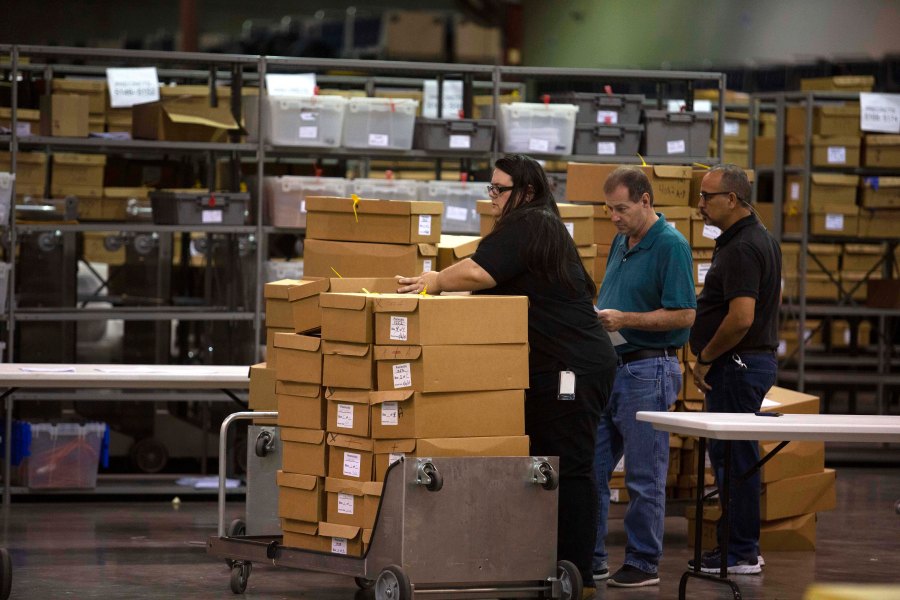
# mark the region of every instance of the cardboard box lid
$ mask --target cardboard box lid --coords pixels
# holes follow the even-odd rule
[[[860,209],[855,205],[850,205],[842,203],[825,202],[817,205],[811,208],[811,213],[815,215],[826,214],[833,214],[856,215],[860,215]]]
[[[423,456],[434,455],[439,456],[443,454],[456,455],[462,455],[471,454],[482,455],[487,452],[502,452],[518,451],[524,441],[527,450],[527,436],[497,436],[491,437],[447,438],[425,438],[417,440],[416,450],[419,455]]]
[[[76,185],[65,183],[51,183],[51,189],[50,191],[52,196],[66,196],[70,195],[78,197],[82,199],[86,197],[100,199],[103,195],[103,188],[94,186]],[[17,188],[21,188],[20,184]]]
[[[691,179],[692,168],[689,166],[665,165],[653,165],[652,167],[653,175],[658,178],[666,178]]]
[[[61,79],[55,78],[52,80],[51,91],[76,91],[102,93],[106,92],[107,82],[103,80]]]
[[[216,107],[212,107],[201,105],[181,99],[165,100],[160,103],[162,109],[168,117],[175,123],[207,126],[220,129],[235,130],[240,128],[235,120],[227,103],[221,103]]]
[[[860,105],[857,103],[850,103],[842,105],[824,105],[816,107],[816,110],[822,115],[833,117],[859,117],[860,113]]]
[[[593,258],[597,256],[597,245],[593,244],[588,246],[578,246],[577,249],[579,256],[583,258]]]
[[[422,355],[422,346],[375,346],[374,355],[376,361],[381,360],[416,360]]]
[[[323,346],[323,353],[327,355],[336,355],[358,357],[364,357],[368,355],[372,348],[372,346],[368,344],[349,343],[345,342],[324,341]]]
[[[865,188],[870,188],[876,191],[881,188],[891,188],[900,187],[900,177],[882,177],[873,176],[869,177],[863,177],[862,180],[861,186]]]
[[[475,252],[482,238],[478,236],[467,236],[442,234],[438,246],[439,249],[451,249],[455,258],[459,259],[471,256]]]
[[[885,249],[884,245],[880,244],[844,244],[844,253],[847,254],[875,255],[879,255],[883,253]]]
[[[325,430],[317,430],[287,427],[281,427],[280,430],[281,439],[284,441],[318,445],[322,444],[325,438]]]
[[[373,450],[375,454],[383,454],[400,453],[407,454],[415,452],[417,439],[403,439],[374,440]]]
[[[477,200],[476,203],[476,210],[479,215],[493,215],[492,211],[491,202],[490,200]]]
[[[281,395],[297,396],[309,398],[317,398],[321,393],[321,385],[314,383],[306,383],[280,380],[276,380],[275,387],[275,393]]]
[[[438,248],[436,244],[420,243],[416,245],[418,246],[418,251],[419,255],[426,257],[430,256],[435,258],[438,254]]]
[[[149,197],[150,188],[142,187],[103,187],[103,197],[113,199],[129,199],[133,198],[145,200]]]
[[[858,176],[834,173],[811,173],[810,177],[812,182],[815,185],[828,186],[844,186],[855,187],[859,185],[860,177]]]
[[[323,341],[319,338],[291,333],[275,333],[274,346],[277,348],[284,348],[312,352],[318,352]]]
[[[409,390],[388,390],[384,391],[373,391],[369,392],[369,401],[372,406],[387,402],[404,402],[413,399],[416,393],[416,392]]]
[[[321,536],[337,538],[344,538],[350,540],[356,539],[360,534],[361,528],[357,526],[342,525],[324,522],[320,522],[318,527],[319,535]]]
[[[900,135],[892,134],[884,134],[882,135],[865,135],[865,142],[867,146],[900,146]]]
[[[382,495],[384,483],[382,482],[363,482],[363,489],[366,495],[373,496],[380,496]]]
[[[329,287],[329,280],[322,278],[304,278],[300,280],[296,280],[294,284],[287,287],[287,298],[289,302],[293,302],[327,291]]]
[[[361,482],[343,479],[328,477],[325,481],[325,491],[331,493],[339,493],[348,494],[356,496],[365,496],[365,482]]]
[[[335,402],[344,402],[368,405],[370,391],[357,389],[343,388],[330,388],[326,388],[325,397],[327,400]]]
[[[101,166],[106,164],[106,156],[98,154],[57,153],[52,156],[52,161],[53,165],[62,164],[80,166]]]
[[[17,163],[40,164],[46,164],[47,160],[47,155],[42,152],[19,152],[17,155]],[[9,163],[11,160],[11,154],[8,152],[0,152],[0,163]],[[59,156],[59,154],[54,154],[54,156]]]
[[[36,109],[31,109],[17,108],[17,120],[21,122],[35,122],[40,120],[40,110]],[[11,119],[12,115],[12,109],[8,107],[0,107],[0,119]]]
[[[330,446],[352,449],[362,451],[372,452],[373,448],[373,440],[369,438],[363,438],[342,434],[332,433],[328,433],[326,442]]]
[[[443,214],[443,203],[438,201],[381,200],[377,199],[360,199],[355,209],[356,215],[375,214],[382,214],[405,215],[428,214],[439,216]],[[325,212],[354,213],[354,198],[337,197],[311,196],[306,199],[307,212]]]
[[[369,292],[370,293],[394,293],[398,288],[397,279],[390,277],[373,278],[329,278],[329,291],[337,293]]]
[[[319,304],[321,308],[332,308],[353,311],[361,311],[372,305],[373,296],[360,292],[340,293],[326,292],[320,295]]]
[[[284,487],[288,487],[305,490],[313,490],[318,486],[318,476],[286,472],[282,470],[278,470],[276,474],[276,481],[278,486]]]
[[[593,208],[589,205],[579,205],[567,203],[556,203],[562,219],[571,218],[592,218],[593,214]]]
[[[659,211],[666,217],[667,221],[682,220],[690,219],[697,211],[697,209],[692,207],[684,207],[667,206],[659,208]]]
[[[282,518],[282,529],[290,532],[314,536],[317,535],[319,523],[315,522],[310,522],[295,520],[297,519]]]

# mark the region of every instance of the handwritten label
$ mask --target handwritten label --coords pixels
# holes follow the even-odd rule
[[[528,150],[535,152],[541,152],[545,153],[549,151],[549,141],[545,139],[529,138],[528,145]]]
[[[468,216],[468,211],[466,208],[447,205],[445,211],[445,219],[455,221],[466,221]]]
[[[399,417],[398,402],[385,402],[382,404],[381,415],[381,425],[386,426],[395,426],[399,424]]]
[[[316,81],[316,77],[314,73],[308,73],[304,74],[266,74],[265,79],[268,96],[313,96],[315,93]]]
[[[368,145],[375,147],[385,147],[389,146],[389,136],[386,134],[382,134],[370,133],[368,136]]]
[[[114,108],[126,107],[158,101],[160,97],[157,71],[155,67],[143,67],[139,68],[110,68],[106,69],[110,106]]]
[[[390,316],[390,327],[389,340],[408,341],[408,318],[401,316]]]
[[[299,126],[299,139],[316,139],[318,136],[318,126]]]
[[[846,163],[846,147],[840,146],[829,146],[827,149],[827,162],[830,164],[841,164]]]
[[[597,155],[616,155],[616,142],[597,142]]]
[[[900,94],[860,93],[860,126],[863,131],[886,133],[900,133]]]
[[[359,478],[361,471],[361,456],[359,453],[345,452],[344,455],[342,474],[349,477]]]
[[[721,229],[717,227],[710,225],[704,225],[703,229],[702,236],[713,240],[718,238],[721,234]]]
[[[223,221],[223,210],[201,210],[201,219],[202,223],[207,224],[221,224]]]
[[[602,124],[613,125],[618,123],[618,111],[609,111],[597,110],[597,123]]]
[[[708,272],[711,266],[711,263],[698,263],[697,268],[698,277],[698,281],[701,285],[705,284],[705,280]]]
[[[686,147],[685,140],[681,139],[682,140],[675,140],[667,141],[666,148],[667,146],[667,154],[682,154],[686,152]]]
[[[574,239],[574,223],[572,222],[564,222],[564,225],[566,229],[572,238]]]
[[[843,231],[844,227],[844,215],[839,213],[835,214],[830,213],[825,215],[825,229],[828,231]]]
[[[800,182],[792,182],[790,188],[790,198],[793,200],[800,200]]]
[[[346,555],[348,552],[348,546],[346,538],[341,538],[333,537],[331,547],[331,552],[337,554]]]
[[[471,136],[467,135],[449,135],[449,147],[452,149],[471,149]]]
[[[460,112],[463,108],[463,82],[459,80],[449,80],[442,83],[442,101],[441,118],[450,119],[458,119]],[[422,116],[426,118],[437,118],[438,89],[436,80],[425,80],[423,84],[423,95]]]
[[[724,123],[724,130],[725,136],[739,136],[739,121],[727,120]]]
[[[423,271],[431,271],[433,266],[433,262],[432,259],[425,259],[423,262]]]
[[[410,363],[400,363],[402,364],[393,365],[392,369],[393,375],[393,383],[395,389],[407,388],[412,386],[411,375],[411,367]]]
[[[355,500],[352,494],[338,493],[337,498],[337,510],[339,514],[353,515],[355,508]]]
[[[422,236],[430,236],[432,231],[432,215],[419,215],[418,222],[418,234]]]
[[[353,406],[349,404],[337,404],[337,427],[340,428],[352,429],[354,421],[353,414]]]

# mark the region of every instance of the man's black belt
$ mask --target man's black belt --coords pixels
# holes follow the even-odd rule
[[[676,356],[677,348],[673,347],[667,347],[665,348],[660,348],[642,349],[626,353],[619,356],[619,364],[624,365],[639,360],[662,357],[672,357]]]

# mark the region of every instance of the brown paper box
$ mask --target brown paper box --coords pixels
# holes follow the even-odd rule
[[[178,98],[133,106],[132,137],[136,139],[206,142],[224,142],[228,140],[228,131],[239,131],[239,126],[232,115],[229,104],[221,101],[217,107],[211,107],[204,103],[192,101],[188,98]]]
[[[319,522],[319,536],[326,540],[325,551],[334,554],[353,556],[361,556],[363,552],[363,532],[362,528],[355,526],[343,525],[325,522]]]
[[[322,392],[322,387],[318,384],[287,381],[276,381],[275,386],[275,398],[277,403],[278,417],[278,425],[282,427],[291,427],[307,429],[325,429],[325,403]]]
[[[65,137],[87,137],[89,133],[89,102],[88,97],[70,94],[55,94],[40,97],[40,132],[42,136]]]
[[[318,384],[322,383],[322,342],[319,338],[290,333],[276,333],[274,343],[278,357],[276,368],[277,379],[282,380]]]
[[[430,244],[415,244],[407,245],[329,241],[325,240],[306,239],[304,245],[304,267],[306,275],[312,277],[333,277],[336,273],[344,277],[362,277],[385,278],[401,275],[412,275],[435,269],[437,257],[437,246]]]
[[[319,522],[311,522],[299,521],[291,519],[282,519],[283,538],[283,542],[286,547],[293,548],[297,548],[319,552],[326,552],[330,551],[331,545],[329,539],[318,535]]]
[[[277,410],[277,404],[275,398],[275,386],[276,374],[275,369],[266,367],[268,366],[265,362],[250,366],[249,373],[249,383],[248,407],[252,410],[270,411]]]
[[[408,439],[402,440],[378,440],[374,441],[375,463],[375,481],[383,481],[388,468],[393,462],[402,458],[418,457],[487,456],[529,456],[529,436],[491,436],[487,437]]]
[[[766,483],[807,474],[821,473],[824,469],[824,443],[809,441],[792,441],[763,466],[761,472],[761,482]],[[759,443],[760,449],[760,456],[763,457],[776,448],[780,442],[770,442],[762,441]]]
[[[325,442],[326,433],[322,430],[316,430],[282,427],[281,436],[283,447],[282,466],[283,470],[292,473],[315,475],[323,477],[327,475],[328,453],[328,448]]]
[[[436,243],[440,240],[441,222],[443,203],[430,201],[406,201],[361,199],[356,204],[352,198],[326,197],[308,197],[307,202],[307,219],[306,236],[311,239],[357,242],[370,242],[399,244]]]
[[[437,266],[435,270],[442,270],[447,267],[473,255],[477,247],[481,240],[480,236],[472,236],[452,235],[442,234],[438,246],[438,253]]]
[[[797,476],[767,483],[763,487],[760,502],[761,519],[766,521],[780,519],[815,512],[830,510],[836,506],[835,473],[834,469],[826,469],[820,473]]]
[[[360,437],[369,437],[370,429],[369,390],[327,388],[325,395],[327,406],[326,430],[331,433],[335,433]]]
[[[292,473],[278,470],[276,474],[276,481],[279,489],[278,516],[282,518],[310,522],[320,521],[324,518],[325,510],[324,493],[325,489],[324,478],[316,476]]]
[[[361,344],[325,341],[323,345],[324,358],[323,363],[323,382],[325,386],[339,388],[351,388],[369,390],[375,387],[374,363],[373,346],[369,344]]]
[[[364,482],[373,481],[374,472],[373,465],[373,441],[370,439],[332,433],[326,435],[329,448],[328,477]]]
[[[324,293],[319,296],[319,303],[321,308],[322,334],[323,339],[330,341],[349,342],[364,344],[371,344],[374,340],[374,326],[373,309],[375,296],[363,293]]]
[[[325,490],[327,494],[326,507],[326,517],[329,523],[367,528],[373,528],[383,486],[380,482],[358,482],[336,478],[326,478],[325,483]]]
[[[638,166],[650,179],[656,206],[687,206],[689,202],[691,171],[691,167],[670,165]],[[570,202],[582,202],[605,203],[606,199],[603,190],[604,183],[610,173],[621,165],[609,164],[595,164],[568,162],[566,200]],[[606,243],[601,239],[595,239],[595,243]]]

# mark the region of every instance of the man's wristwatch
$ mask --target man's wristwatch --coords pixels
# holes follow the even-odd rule
[[[697,363],[704,366],[708,366],[712,364],[713,364],[714,361],[704,361],[702,358],[702,353],[703,349],[702,349],[698,352],[697,357]]]

